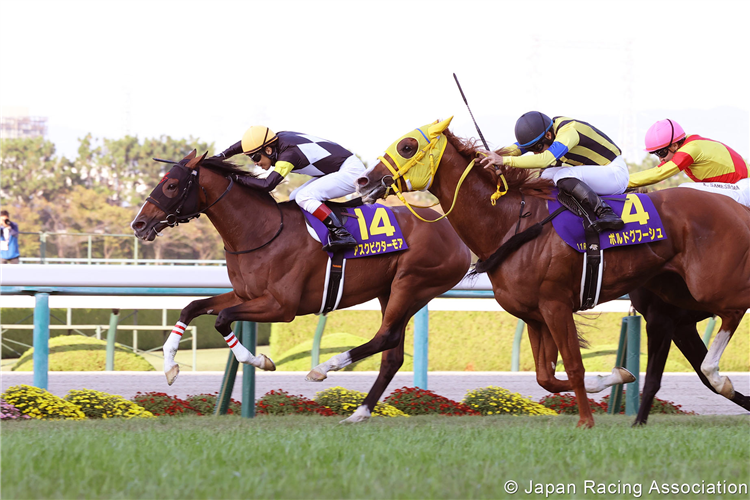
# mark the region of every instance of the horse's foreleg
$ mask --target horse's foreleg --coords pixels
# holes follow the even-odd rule
[[[735,397],[735,392],[731,381],[728,377],[719,375],[719,361],[734,332],[741,321],[744,311],[730,311],[728,312],[719,314],[722,320],[721,328],[713,342],[711,344],[701,366],[701,370],[715,390],[720,394],[730,400]]]
[[[647,366],[640,407],[633,425],[646,425],[651,407],[656,394],[660,389],[662,377],[671,346],[671,340],[674,326],[670,319],[666,318],[660,321],[655,318],[649,320],[647,317]]]
[[[382,353],[380,370],[376,380],[363,402],[351,416],[340,423],[354,423],[368,420],[375,408],[380,398],[385,391],[391,381],[403,364],[404,356],[404,333],[405,327],[401,331],[402,335],[400,344],[395,348],[387,350]]]
[[[233,291],[212,297],[193,301],[189,304],[181,311],[180,318],[165,342],[163,346],[164,362],[164,371],[169,385],[173,384],[179,373],[179,366],[174,359],[178,350],[180,341],[185,330],[191,321],[196,317],[205,314],[217,314],[226,307],[230,307],[240,302],[240,300]]]
[[[528,334],[535,362],[537,383],[546,390],[555,393],[571,391],[572,387],[568,380],[563,380],[555,378],[555,370],[558,354],[557,348],[546,326],[538,322],[527,321]]]
[[[540,304],[540,310],[553,339],[561,354],[568,378],[577,398],[579,413],[579,419],[578,426],[594,427],[594,419],[587,395],[584,382],[585,369],[582,360],[578,336],[571,309],[558,302],[548,301]]]

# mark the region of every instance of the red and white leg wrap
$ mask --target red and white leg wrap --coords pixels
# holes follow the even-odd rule
[[[234,354],[236,358],[240,363],[251,364],[255,365],[255,356],[239,342],[239,340],[232,331],[228,336],[224,337],[224,339]]]
[[[178,321],[163,346],[164,360],[165,372],[169,370],[175,364],[174,359],[184,332],[187,326],[186,324]]]

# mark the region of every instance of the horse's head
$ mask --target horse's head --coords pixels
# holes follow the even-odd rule
[[[447,144],[447,140],[443,133],[451,122],[452,117],[440,122],[432,123],[416,129],[406,134],[389,146],[383,156],[379,157],[381,161],[357,180],[357,190],[365,203],[374,203],[377,199],[387,197],[392,191],[396,193],[429,189],[432,183],[441,158]]]
[[[195,149],[179,162],[156,160],[174,164],[169,172],[164,176],[153,190],[130,225],[137,237],[147,241],[152,241],[166,227],[190,220],[199,214],[199,191],[198,168],[205,158],[206,152],[200,157],[196,157]]]

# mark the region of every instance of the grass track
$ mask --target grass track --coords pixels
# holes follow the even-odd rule
[[[651,416],[648,427],[631,429],[632,416],[598,416],[594,430],[575,429],[576,417],[413,417],[406,419],[373,419],[365,425],[338,426],[338,418],[310,417],[260,417],[250,420],[233,417],[170,417],[140,421],[30,422],[4,422],[2,428],[2,497],[6,499],[31,498],[438,498],[544,498],[544,494],[525,494],[529,482],[576,485],[576,494],[555,495],[551,498],[635,498],[632,494],[584,494],[584,481],[642,485],[642,498],[682,498],[686,495],[647,493],[652,483],[750,483],[750,419],[745,416]],[[517,481],[521,489],[514,495],[507,495],[502,488],[509,479]],[[719,498],[713,495],[689,495],[690,498]],[[721,496],[725,498],[745,498],[744,494]]]

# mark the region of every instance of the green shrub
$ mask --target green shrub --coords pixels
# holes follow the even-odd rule
[[[93,390],[84,389],[80,390],[70,390],[64,399],[69,402],[74,404],[80,408],[87,418],[95,419],[122,418],[128,419],[136,417],[143,418],[154,417],[154,415],[147,411],[142,407],[118,395],[113,395],[106,393]]]
[[[22,384],[10,387],[0,396],[7,402],[11,404],[24,414],[32,418],[41,419],[52,419],[83,420],[87,418],[78,406],[54,395],[43,389]]]
[[[687,412],[681,409],[681,406],[669,401],[658,399],[660,398],[655,398],[650,409],[649,414],[672,414],[695,415],[695,412]],[[626,398],[626,392],[628,391],[623,390],[620,408],[618,414],[625,414]],[[602,398],[602,404],[605,412],[608,411],[610,398],[610,394]],[[642,401],[642,392],[639,397]]]
[[[289,395],[286,391],[280,389],[270,391],[264,395],[261,399],[256,402],[256,413],[260,414],[281,416],[286,415],[315,415],[332,416],[336,414],[330,409],[302,396]]]
[[[104,371],[106,366],[106,342],[95,338],[76,335],[74,336],[63,336],[50,339],[49,344],[49,371]],[[141,356],[129,350],[115,345],[114,366],[115,371],[154,371],[154,367]],[[13,368],[13,371],[33,371],[33,349],[28,349]]]
[[[512,392],[500,387],[489,386],[485,388],[476,389],[467,393],[463,401],[468,406],[484,415],[558,415],[555,411],[545,407],[526,398],[517,393]]]
[[[317,393],[314,401],[329,408],[338,415],[347,416],[352,414],[364,401],[366,394],[361,392],[348,390],[342,387],[333,387]],[[398,416],[409,417],[405,413],[390,405],[382,402],[378,402],[371,416],[397,417]]]
[[[474,415],[480,415],[479,412],[462,403],[456,402],[442,396],[435,394],[434,392],[413,387],[403,387],[392,392],[383,402],[391,405],[408,415],[421,415],[436,414],[453,416]]]

